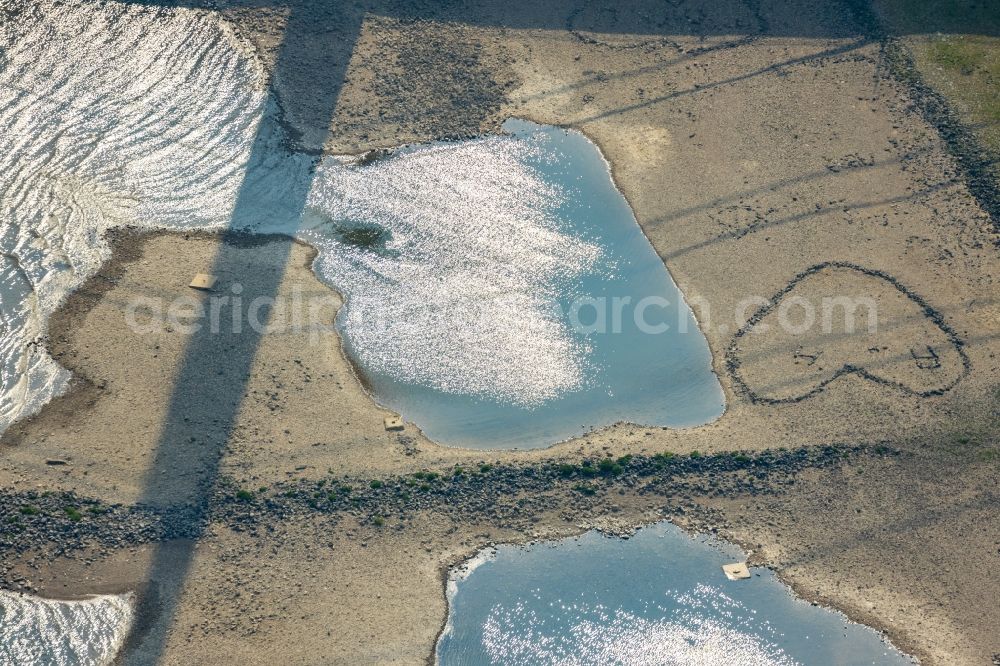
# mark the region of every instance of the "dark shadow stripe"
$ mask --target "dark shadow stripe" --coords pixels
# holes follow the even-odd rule
[[[145,636],[130,635],[131,652],[125,660],[154,664],[161,658],[183,589],[188,581],[198,539],[207,524],[209,499],[227,442],[235,426],[263,334],[244,324],[240,334],[225,328],[214,334],[207,326],[190,337],[175,383],[153,463],[146,476],[142,503],[180,512],[186,540],[169,548],[157,546],[149,572],[146,596],[157,600],[153,618],[143,624]],[[323,67],[323,80],[337,85],[310,85],[305,96],[287,95],[281,100],[283,112],[294,118],[306,118],[311,124],[331,122],[349,58],[330,59],[330,49],[314,42],[315,29],[309,12],[291,8],[271,80],[273,100],[275,80],[294,90],[309,83],[305,78]],[[274,150],[274,120],[265,116],[259,127],[230,222],[230,232],[226,234],[209,271],[217,275],[240,275],[249,269],[243,262],[241,248],[254,241],[237,232],[256,218],[253,164],[266,164],[265,156]],[[275,242],[271,239],[274,254],[269,257],[279,269],[268,271],[253,269],[254,294],[243,294],[244,304],[254,297],[276,297],[294,242]],[[282,212],[297,224],[306,203],[308,185],[287,193]],[[360,30],[361,16],[338,16],[336,36],[350,35],[351,45],[337,44],[337,52],[350,51]],[[294,161],[303,172],[297,175],[307,184],[313,179],[316,162]],[[288,128],[287,118],[277,120],[283,128]],[[297,145],[299,136],[285,136]]]

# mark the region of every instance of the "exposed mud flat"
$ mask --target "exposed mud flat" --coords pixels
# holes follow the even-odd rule
[[[857,459],[747,485],[720,485],[709,475],[651,494],[626,471],[614,484],[579,478],[543,493],[483,494],[493,504],[490,513],[451,513],[446,503],[385,516],[373,503],[337,514],[307,513],[256,530],[209,522],[192,551],[184,590],[162,577],[128,654],[137,661],[156,652],[167,663],[240,658],[294,663],[425,660],[445,619],[442,570],[488,543],[569,534],[595,525],[626,527],[668,516],[693,527],[708,526],[746,545],[805,596],[844,609],[852,618],[886,629],[898,646],[930,663],[987,664],[994,654],[996,580],[981,575],[981,564],[996,556],[997,423],[996,238],[988,213],[978,206],[936,129],[910,106],[910,92],[892,78],[866,25],[845,6],[808,3],[705,13],[691,3],[660,27],[561,4],[470,8],[386,4],[353,11],[300,4],[292,15],[305,36],[282,61],[277,50],[285,13],[233,7],[222,10],[243,44],[253,44],[266,70],[288,61],[272,79],[282,106],[339,76],[333,124],[315,120],[326,101],[298,105],[282,116],[291,148],[346,153],[497,128],[506,115],[577,127],[599,144],[644,231],[685,295],[710,304],[711,314],[697,310],[730,408],[717,423],[676,433],[619,425],[545,451],[489,454],[443,449],[409,430],[392,434],[340,354],[305,358],[296,339],[268,338],[258,347],[236,425],[213,424],[212,405],[189,405],[190,427],[175,442],[180,468],[158,468],[154,451],[178,367],[187,341],[182,334],[141,341],[123,325],[123,303],[154,285],[170,296],[186,293],[186,282],[219,252],[218,239],[161,237],[121,242],[118,256],[54,315],[46,345],[81,386],[6,433],[0,481],[13,490],[12,513],[30,490],[70,490],[105,503],[147,501],[163,507],[202,496],[198,470],[220,450],[219,477],[252,492],[291,480],[315,484],[332,473],[356,486],[428,469],[441,472],[496,463],[534,470],[550,461],[578,464],[631,453],[747,451],[849,443],[888,444],[899,456]],[[830,289],[829,275],[806,281],[802,272],[832,262],[864,268],[860,289],[906,323],[877,355],[863,336],[852,343],[806,332],[791,345],[765,337],[735,348],[744,389],[726,361],[740,326],[733,315],[742,300],[806,287],[821,296]],[[43,593],[112,585],[137,590],[175,546],[84,550],[89,566],[40,544],[16,564]],[[231,253],[251,284],[287,262],[281,288],[327,289],[309,272],[310,251],[267,244]],[[421,51],[414,67],[422,86],[376,80],[381,55],[433,37],[441,48]],[[836,372],[837,365],[862,366],[870,353],[886,363],[863,372]],[[315,419],[317,401],[338,405],[337,418]],[[819,351],[837,363],[820,371],[808,362]],[[792,384],[767,374],[771,367],[788,367]],[[390,127],[379,124],[387,109],[398,109]],[[775,365],[752,365],[763,353],[773,354]],[[310,70],[326,57],[338,66]],[[594,483],[594,496],[573,488]]]

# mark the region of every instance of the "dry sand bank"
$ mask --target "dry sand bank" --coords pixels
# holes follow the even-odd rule
[[[223,660],[356,663],[426,661],[445,616],[442,569],[490,541],[567,533],[609,520],[625,526],[651,520],[679,501],[714,507],[720,532],[745,544],[805,594],[886,629],[897,642],[934,664],[985,664],[1000,648],[994,639],[1000,586],[982,568],[997,555],[998,278],[1000,271],[991,221],[968,191],[944,141],[910,104],[910,92],[889,76],[880,51],[847,8],[764,4],[755,15],[703,12],[692,3],[676,9],[695,26],[691,35],[610,34],[579,29],[600,21],[568,4],[517,8],[517,25],[500,27],[508,9],[371,6],[352,54],[341,52],[348,19],[329,9],[315,10],[315,47],[332,59],[351,57],[329,134],[305,111],[286,119],[294,147],[350,152],[490,129],[509,114],[579,128],[600,145],[647,235],[689,300],[711,304],[699,313],[729,403],[718,422],[682,432],[621,425],[544,451],[488,453],[438,447],[408,427],[405,440],[383,428],[384,413],[366,395],[329,331],[311,346],[308,332],[262,338],[234,427],[213,423],[213,404],[187,404],[190,436],[174,443],[187,461],[180,469],[149,475],[187,339],[182,333],[137,334],[125,324],[125,307],[135,296],[188,294],[187,281],[217,255],[219,239],[206,235],[119,236],[114,261],[70,299],[50,325],[49,348],[77,377],[75,389],[5,435],[0,453],[0,485],[16,490],[70,490],[107,502],[181,503],[206,491],[193,482],[203,456],[222,450],[219,474],[248,489],[332,474],[367,479],[490,462],[517,465],[639,453],[778,449],[846,442],[888,443],[902,454],[798,473],[794,485],[771,483],[772,496],[704,484],[673,498],[622,485],[592,498],[557,490],[550,511],[510,503],[509,517],[471,516],[465,521],[438,509],[373,526],[364,515],[298,516],[254,537],[214,524],[198,543],[163,654],[164,663]],[[838,294],[845,289],[876,298],[886,335],[875,353],[866,336],[737,337],[736,305],[753,296]],[[27,554],[18,565],[44,592],[135,587],[148,576],[150,547],[90,553],[92,564]],[[233,279],[252,294],[255,282],[288,261],[279,292],[330,293],[309,271],[310,249],[274,240],[230,250]],[[274,63],[282,14],[234,7],[225,13],[266,63]],[[204,380],[225,382],[227,364],[250,348],[236,335],[223,342]],[[162,626],[153,613],[127,660],[140,662]],[[287,74],[274,80],[279,98],[307,94],[304,81]],[[308,85],[326,85],[322,69],[308,72]],[[844,362],[867,370],[833,377]],[[725,37],[748,26],[754,39]],[[46,465],[51,458],[70,459],[71,466]],[[938,363],[919,361],[933,347]]]

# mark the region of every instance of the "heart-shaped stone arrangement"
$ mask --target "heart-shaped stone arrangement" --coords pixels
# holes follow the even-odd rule
[[[853,375],[921,397],[940,395],[954,387],[970,371],[970,361],[957,334],[946,323],[942,315],[896,279],[883,272],[844,262],[827,262],[807,268],[749,317],[747,323],[736,333],[727,352],[727,367],[737,387],[755,402],[774,403],[796,402],[818,394],[839,377]]]

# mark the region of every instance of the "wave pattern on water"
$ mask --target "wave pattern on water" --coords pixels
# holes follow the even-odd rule
[[[539,149],[531,139],[497,136],[452,145],[428,146],[406,150],[379,164],[361,168],[344,167],[331,160],[324,164],[310,197],[316,224],[303,236],[322,250],[316,272],[335,285],[343,285],[349,292],[349,305],[340,322],[362,367],[410,383],[431,386],[445,393],[470,394],[512,404],[537,405],[584,384],[585,350],[551,306],[559,294],[598,259],[600,249],[563,231],[555,213],[566,195],[525,164],[525,156]],[[392,236],[381,253],[350,247],[325,227],[354,220],[379,225]]]
[[[68,375],[35,342],[44,334],[46,319],[68,292],[82,283],[109,256],[101,234],[110,227],[127,224],[151,227],[218,227],[227,223],[245,167],[264,100],[259,67],[239,52],[236,41],[222,23],[206,12],[147,8],[112,2],[78,4],[0,0],[0,14],[9,17],[0,24],[0,213],[0,431],[63,389]]]
[[[12,0],[0,0],[0,10],[16,18],[0,25],[0,345],[0,431],[64,389],[68,376],[45,352],[46,321],[64,297],[96,271],[109,254],[102,234],[115,226],[176,229],[232,227],[253,232],[293,234],[318,248],[316,273],[348,298],[337,322],[348,351],[375,388],[376,396],[442,442],[461,445],[542,446],[618,420],[683,427],[703,423],[721,414],[723,398],[703,336],[587,336],[573,330],[563,309],[573,298],[614,286],[630,297],[642,289],[673,305],[677,330],[694,319],[613,182],[600,152],[582,136],[520,122],[509,135],[405,148],[373,162],[328,156],[319,161],[287,148],[276,104],[265,95],[263,70],[215,14],[198,10],[152,8],[114,2],[72,5],[42,0],[25,7]],[[372,243],[357,243],[358,228]],[[293,203],[305,200],[304,215]]]
[[[791,666],[798,663],[786,656],[777,645],[760,637],[761,624],[750,624],[751,611],[716,588],[702,584],[686,594],[667,594],[677,600],[679,607],[667,608],[660,606],[645,609],[642,615],[582,602],[559,604],[556,617],[571,614],[577,620],[568,627],[551,628],[547,626],[546,616],[541,616],[522,602],[509,608],[497,605],[483,626],[483,644],[492,662],[498,664],[549,664],[555,666],[575,666],[587,664],[619,664],[633,666]]]
[[[799,600],[770,570],[754,569],[750,580],[728,581],[721,568],[725,563],[745,560],[745,554],[733,545],[707,536],[690,537],[669,522],[644,527],[626,540],[590,532],[575,538],[517,546],[498,546],[482,552],[448,576],[449,617],[437,645],[437,662],[443,666],[477,664],[582,666],[587,665],[656,666],[787,666],[799,664],[899,665],[915,663],[871,629],[851,622],[840,613]]]
[[[0,591],[0,665],[51,664],[62,666],[100,666],[112,663],[126,636],[133,617],[131,595],[106,595],[78,601],[59,601]]]
[[[318,168],[302,228],[283,207],[309,184],[301,164],[309,157],[287,153],[262,89],[260,67],[242,53],[222,22],[203,11],[141,8],[117,3],[77,6],[43,3],[19,9],[17,20],[5,22],[0,37],[0,213],[4,223],[0,245],[0,429],[59,393],[68,378],[40,346],[26,344],[44,334],[46,317],[108,257],[101,235],[109,228],[128,224],[151,228],[218,228],[230,224],[236,194],[246,178],[248,203],[238,225],[255,231],[295,233],[319,248],[318,274],[348,294],[351,303],[340,324],[362,364],[405,381],[532,406],[583,383],[585,351],[545,307],[556,289],[595,261],[598,249],[561,231],[552,210],[560,205],[560,194],[522,162],[531,143],[497,136],[454,145],[415,147],[369,167],[327,157]],[[391,236],[386,254],[372,253],[342,242],[340,227],[359,221],[383,226]],[[271,143],[267,150],[250,150],[259,128],[258,145]]]

